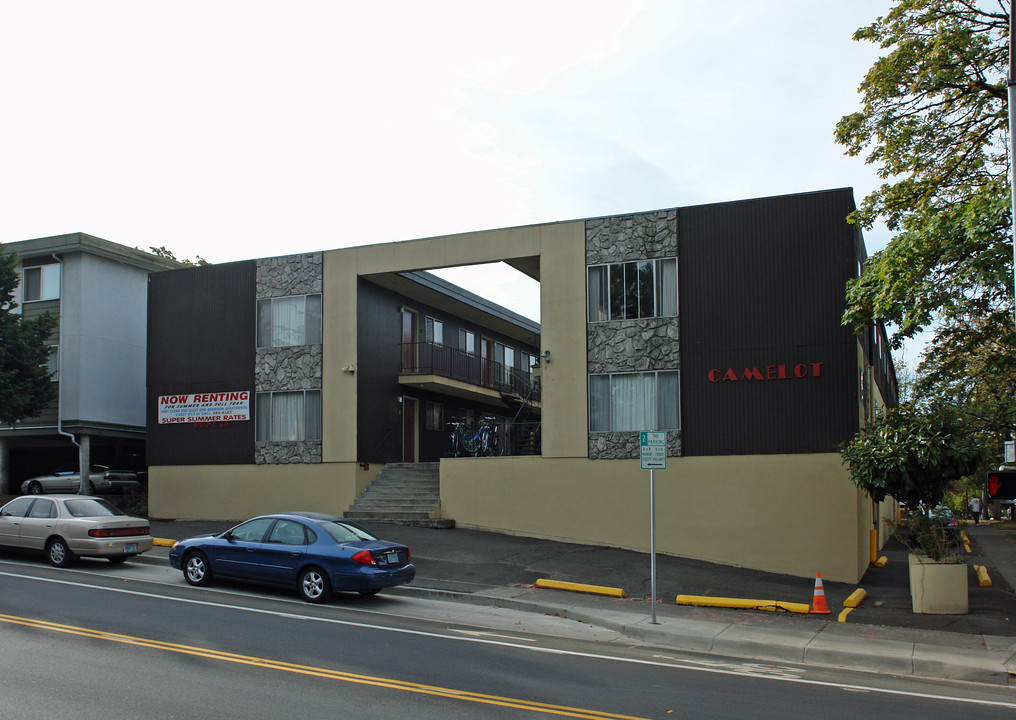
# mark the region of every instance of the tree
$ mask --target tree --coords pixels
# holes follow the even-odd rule
[[[997,0],[896,0],[889,13],[855,32],[854,40],[875,42],[887,52],[870,68],[860,87],[863,98],[861,110],[840,119],[835,137],[853,157],[867,151],[867,162],[876,165],[884,184],[866,197],[850,219],[868,228],[881,216],[896,236],[866,263],[861,277],[848,283],[845,323],[860,331],[876,319],[894,325],[893,347],[929,328],[935,333],[928,352],[918,370],[917,395],[980,408],[971,418],[994,430],[1012,426],[1015,408],[1012,398],[1016,369],[1013,312],[1011,212],[1007,154],[1008,128],[1006,74],[1008,62],[1008,4]]]
[[[878,503],[890,496],[914,508],[919,502],[930,508],[941,502],[948,485],[976,471],[982,460],[982,450],[972,427],[957,409],[949,406],[925,406],[909,403],[903,403],[867,424],[855,437],[841,446],[841,455],[848,464],[852,481]]]
[[[49,348],[46,341],[56,324],[56,319],[48,313],[31,319],[14,312],[18,306],[14,299],[14,293],[19,283],[17,271],[18,260],[16,255],[4,253],[0,245],[0,424],[11,424],[40,413],[56,396],[48,367]]]
[[[161,258],[171,260],[189,266],[205,266],[211,264],[200,256],[196,256],[196,261],[192,261],[188,259],[178,259],[172,251],[163,246],[150,246],[148,252]]]

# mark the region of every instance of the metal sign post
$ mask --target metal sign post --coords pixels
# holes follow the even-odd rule
[[[666,432],[640,432],[640,457],[641,469],[650,471],[650,515],[651,599],[652,605],[651,624],[658,624],[656,612],[657,595],[656,580],[656,538],[655,515],[655,469],[666,469]]]

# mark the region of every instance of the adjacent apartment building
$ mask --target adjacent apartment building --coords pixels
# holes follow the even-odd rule
[[[145,466],[145,380],[147,329],[147,285],[149,273],[179,267],[179,263],[82,233],[75,233],[4,244],[3,250],[19,255],[21,280],[16,295],[17,311],[29,317],[48,312],[58,317],[59,323],[50,340],[52,381],[58,384],[57,400],[38,416],[11,426],[0,426],[0,492],[16,494],[23,480],[78,464],[82,444],[91,458],[89,462],[117,469],[143,470]]]
[[[845,221],[855,204],[850,188],[330,250],[155,274],[149,288],[148,425],[151,514],[163,518],[239,519],[261,511],[298,508],[344,513],[387,463],[437,461],[440,468],[440,515],[462,526],[646,551],[649,545],[649,474],[639,463],[641,431],[664,432],[668,467],[656,472],[657,548],[660,552],[764,570],[854,582],[868,566],[871,530],[881,532],[880,509],[852,485],[837,450],[871,415],[896,402],[895,376],[882,327],[855,337],[842,323],[845,281],[857,276],[866,257],[860,230]],[[540,281],[542,319],[539,326],[434,277],[428,270],[502,261]],[[476,421],[489,416],[508,434],[536,440],[490,457],[456,456],[448,441],[454,418]]]

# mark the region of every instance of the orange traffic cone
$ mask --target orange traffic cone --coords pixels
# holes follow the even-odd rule
[[[821,574],[817,572],[813,597],[810,614],[830,614],[827,604]]]

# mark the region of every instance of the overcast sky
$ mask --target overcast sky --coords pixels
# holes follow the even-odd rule
[[[0,243],[79,231],[135,247],[165,246],[181,258],[221,262],[468,231],[852,186],[857,202],[877,185],[876,173],[859,158],[847,158],[832,138],[837,119],[859,107],[857,87],[879,49],[850,39],[853,31],[889,11],[889,0],[516,0],[510,3],[449,1],[364,3],[340,0],[121,2],[4,2],[0,14],[0,66],[5,111],[0,116]],[[475,272],[447,277],[538,320],[538,289],[518,276],[492,277]],[[889,235],[879,228],[865,233],[869,253],[883,247]]]

